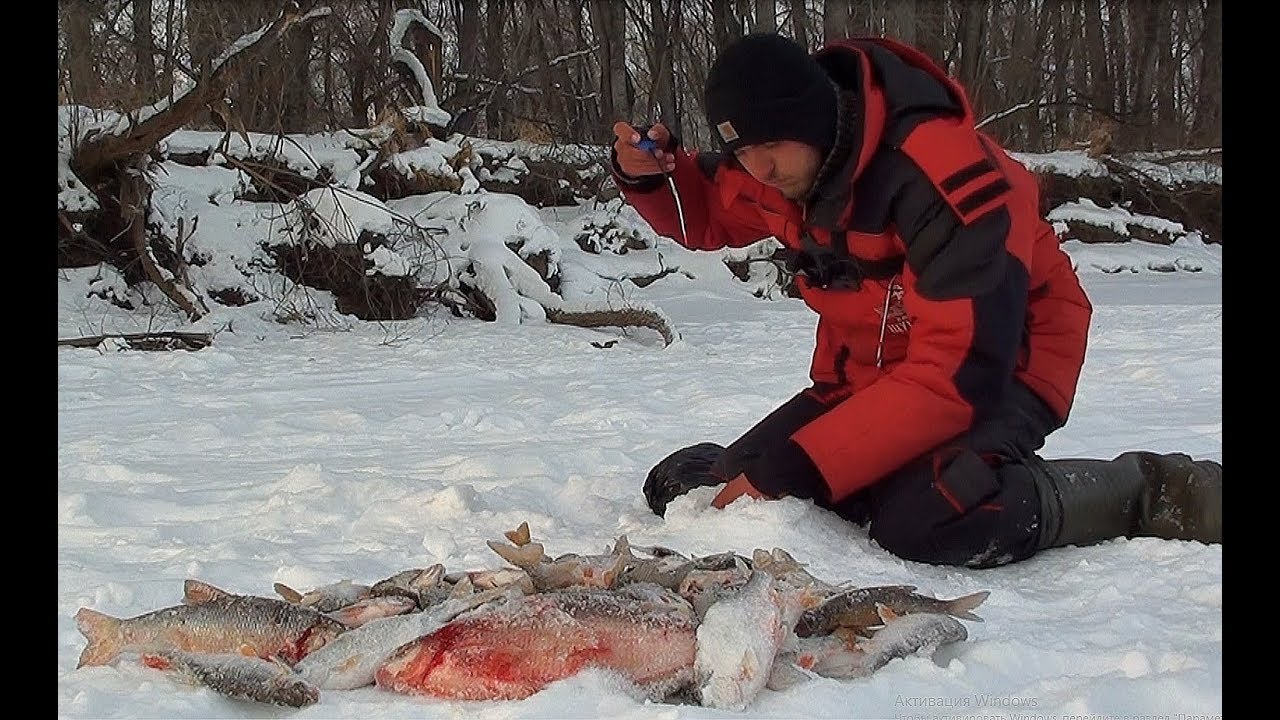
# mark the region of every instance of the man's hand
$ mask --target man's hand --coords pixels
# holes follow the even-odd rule
[[[746,474],[739,474],[725,485],[713,499],[711,503],[712,507],[721,509],[740,497],[745,496],[757,499],[772,499],[755,488],[748,480]]]
[[[655,514],[662,516],[669,502],[697,487],[723,484],[722,477],[713,472],[716,462],[724,451],[723,447],[715,443],[703,442],[677,450],[662,460],[651,469],[644,483],[643,492],[649,506]]]
[[[617,121],[613,127],[616,139],[613,146],[618,168],[627,177],[634,179],[672,171],[675,167],[675,155],[667,150],[672,136],[668,129],[660,123],[651,126],[644,135],[656,143],[656,149],[646,150],[636,147],[642,138],[636,128],[624,121]]]

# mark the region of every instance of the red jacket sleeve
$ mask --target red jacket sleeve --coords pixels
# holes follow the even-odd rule
[[[678,147],[675,152],[676,166],[670,176],[679,195],[688,236],[682,234],[679,214],[671,186],[662,175],[646,178],[638,185],[621,176],[615,164],[613,173],[624,197],[658,234],[671,238],[685,247],[695,250],[714,250],[726,247],[743,247],[771,235],[752,200],[737,191],[743,184],[717,168],[715,177],[709,179],[699,166],[698,156]]]

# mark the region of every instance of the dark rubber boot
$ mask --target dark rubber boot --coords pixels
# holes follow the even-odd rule
[[[1195,540],[1205,543],[1222,543],[1222,465],[1214,461],[1193,459],[1183,453],[1161,454],[1146,452],[1135,452],[1122,455],[1117,460],[1134,455],[1147,481],[1139,502],[1139,524],[1136,534],[1170,539]]]
[[[1041,507],[1041,532],[1038,548],[1091,544],[1118,537],[1148,536],[1213,543],[1221,543],[1221,465],[1211,461],[1195,461],[1183,454],[1160,454],[1148,452],[1128,452],[1110,461],[1083,459],[1040,461],[1033,472],[1040,493]]]
[[[1078,459],[1041,461],[1033,474],[1040,494],[1041,512],[1039,549],[1072,545],[1088,545],[1119,537],[1131,536],[1138,525],[1139,500],[1146,483],[1136,457],[1113,461]]]

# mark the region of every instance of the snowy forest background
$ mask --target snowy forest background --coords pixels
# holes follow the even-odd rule
[[[188,576],[241,592],[378,579],[425,562],[466,569],[495,562],[484,543],[526,519],[563,551],[590,551],[621,534],[698,554],[766,546],[794,549],[819,577],[870,584],[910,583],[940,597],[993,591],[965,650],[941,659],[914,658],[863,683],[824,683],[761,698],[747,717],[886,717],[908,697],[1025,699],[1006,713],[1221,715],[1221,547],[1141,539],[1050,551],[1030,563],[976,574],[903,562],[878,550],[862,531],[795,499],[710,511],[710,494],[690,493],[664,520],[650,514],[638,491],[647,468],[692,439],[728,442],[804,383],[815,316],[790,295],[790,278],[775,240],[717,253],[691,252],[656,234],[620,199],[607,174],[609,127],[616,118],[667,121],[693,147],[708,147],[699,93],[710,58],[734,35],[771,26],[811,47],[850,33],[883,32],[920,45],[969,86],[981,125],[1040,177],[1043,206],[1095,302],[1094,338],[1073,422],[1045,448],[1055,456],[1107,456],[1138,447],[1221,459],[1221,3],[1201,0],[878,0],[480,0],[287,2],[259,0],[58,0],[58,333],[59,351],[59,717],[251,717],[257,713],[205,691],[179,691],[137,664],[75,669],[85,641],[72,618],[81,606],[127,617],[172,604]],[[640,704],[597,678],[562,683],[517,708],[488,707],[492,717],[715,717],[717,710]],[[476,708],[410,702],[370,688],[327,695],[297,717],[448,717]]]
[[[276,322],[323,325],[329,309],[362,320],[401,320],[438,308],[477,319],[651,327],[669,343],[674,333],[659,310],[618,302],[618,292],[595,292],[602,283],[646,285],[681,270],[650,252],[648,261],[615,262],[630,250],[654,250],[655,237],[619,199],[607,173],[609,127],[616,118],[667,121],[691,147],[707,147],[700,90],[709,60],[732,37],[773,28],[815,48],[824,40],[873,31],[916,42],[967,85],[983,128],[1041,176],[1044,208],[1066,240],[1221,243],[1221,3],[1207,0],[886,2],[751,0],[363,0],[359,1],[59,0],[59,269],[92,268],[87,292],[120,309],[143,312],[147,329],[171,331],[228,308],[270,300]],[[759,296],[788,295],[789,281],[777,243],[765,242],[722,259]],[[557,213],[577,217],[562,229],[581,252],[602,256],[581,278],[564,271],[558,242],[543,221]],[[99,336],[82,328],[74,338],[60,333],[60,343],[93,345]],[[209,341],[207,333],[163,344]],[[190,183],[207,188],[204,197],[191,197]]]

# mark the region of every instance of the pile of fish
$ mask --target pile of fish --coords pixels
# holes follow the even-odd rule
[[[124,620],[82,607],[75,619],[87,642],[77,667],[109,664],[129,652],[146,664],[230,697],[297,708],[318,702],[322,692],[374,685],[392,692],[465,700],[522,699],[587,667],[605,668],[627,678],[645,697],[658,702],[690,702],[723,709],[744,710],[763,688],[783,689],[815,677],[852,678],[867,676],[891,660],[967,639],[967,630],[956,618],[979,621],[972,611],[989,595],[984,591],[947,601],[916,593],[913,586],[852,587],[831,585],[811,575],[784,550],[756,550],[750,558],[730,552],[693,558],[662,547],[632,547],[623,535],[606,554],[546,556],[543,545],[531,539],[527,523],[488,545],[509,564],[501,568],[448,573],[442,565],[406,570],[369,586],[346,580],[302,593],[277,582],[274,597],[234,594],[195,579],[187,579],[182,603]]]

